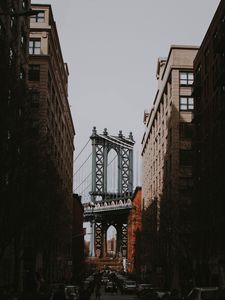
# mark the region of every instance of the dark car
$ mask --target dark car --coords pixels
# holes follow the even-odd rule
[[[148,289],[141,291],[143,292],[139,295],[139,299],[142,300],[165,300],[169,299],[173,300],[176,298],[171,298],[169,297],[173,295],[168,291],[167,290],[163,290],[159,288],[152,288],[154,287]]]
[[[131,280],[128,280],[124,281],[122,288],[122,292],[125,293],[136,293],[137,291],[137,285],[135,281]]]
[[[221,286],[223,287],[219,287],[217,291],[215,296],[215,300],[224,300],[225,298],[225,286]]]
[[[108,292],[114,292],[114,285],[112,281],[108,281],[105,286],[105,291]]]
[[[67,285],[69,286],[65,286],[65,293],[66,299],[71,300],[78,300],[79,298],[79,290],[78,286],[72,285]]]
[[[196,287],[192,289],[188,295],[187,294],[186,300],[214,300],[216,296],[218,291],[218,287]]]

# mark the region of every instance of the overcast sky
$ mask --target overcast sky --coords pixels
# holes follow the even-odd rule
[[[140,144],[143,133],[143,115],[144,109],[150,109],[156,92],[156,66],[158,57],[167,57],[171,44],[184,44],[199,45],[203,38],[218,5],[220,0],[75,0],[33,0],[32,3],[46,3],[51,4],[59,35],[64,61],[68,63],[70,72],[69,83],[69,97],[76,134],[75,141],[75,157],[89,138],[93,126],[97,127],[98,132],[102,133],[104,127],[108,128],[109,134],[116,135],[120,129],[127,136],[131,130],[136,141],[136,149],[140,152]]]

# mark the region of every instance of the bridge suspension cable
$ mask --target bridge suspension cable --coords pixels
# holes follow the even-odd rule
[[[73,175],[73,176],[77,176],[76,175],[82,168],[88,160],[92,154],[91,152],[86,159],[78,169]]]
[[[92,172],[86,176],[83,180],[76,188],[76,189],[80,189],[79,188],[92,174]]]
[[[90,141],[90,140],[89,138],[87,142],[78,154],[75,158],[74,161],[75,162],[79,157],[85,149],[89,143]]]

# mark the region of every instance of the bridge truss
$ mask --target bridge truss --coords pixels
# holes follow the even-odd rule
[[[103,134],[98,134],[96,128],[94,127],[90,138],[92,142],[92,188],[90,192],[91,201],[83,204],[84,208],[84,217],[85,221],[89,221],[91,225],[90,256],[105,257],[107,253],[106,251],[107,245],[107,230],[112,224],[116,229],[117,233],[116,248],[116,256],[127,257],[128,216],[132,205],[131,199],[133,194],[133,150],[134,142],[132,134],[131,132],[128,138],[124,137],[121,131],[119,132],[118,136],[110,136],[105,128]],[[109,164],[108,157],[111,150],[115,151],[117,159],[117,165],[115,177],[117,180],[117,187],[115,191],[109,190],[107,169]]]

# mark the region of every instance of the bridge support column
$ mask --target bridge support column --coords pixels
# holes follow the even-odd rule
[[[102,244],[101,257],[106,257],[107,251],[107,229],[105,221],[102,225]]]
[[[122,224],[122,257],[127,257],[127,252],[128,236],[128,224]]]
[[[95,255],[95,220],[91,220],[90,225],[91,232],[90,239],[90,244],[89,253],[90,251],[89,255],[92,257],[96,256]]]
[[[118,224],[120,225],[117,225],[116,230],[117,228],[117,234],[116,249],[116,257],[122,257],[122,225]]]

